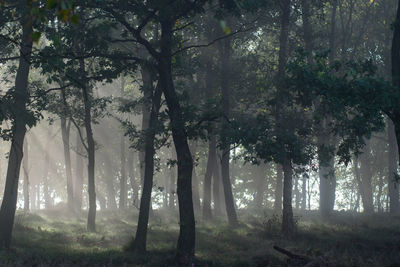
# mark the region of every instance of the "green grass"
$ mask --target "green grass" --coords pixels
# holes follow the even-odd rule
[[[385,214],[368,216],[345,213],[336,213],[328,220],[321,220],[317,212],[308,212],[304,214],[297,214],[297,235],[288,241],[279,234],[280,224],[280,217],[273,215],[271,211],[239,211],[241,224],[232,230],[221,217],[212,222],[197,221],[196,250],[196,266],[265,266],[268,262],[269,266],[284,266],[288,264],[287,257],[273,250],[273,246],[277,245],[299,254],[305,255],[318,260],[320,264],[335,266],[400,266],[400,218]],[[45,266],[58,266],[62,264],[74,266],[124,266],[169,266],[173,257],[179,230],[177,212],[155,211],[150,220],[147,247],[149,252],[145,255],[134,255],[123,248],[130,243],[136,229],[137,211],[107,211],[97,213],[97,233],[87,233],[85,214],[77,215],[67,214],[61,211],[53,210],[39,212],[35,214],[18,212],[16,216],[13,238],[13,248],[8,251],[0,251],[0,266],[12,265],[29,266],[41,264]]]

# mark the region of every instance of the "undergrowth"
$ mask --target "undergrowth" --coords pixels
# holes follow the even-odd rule
[[[321,220],[316,212],[296,214],[297,235],[289,240],[280,236],[280,227],[281,217],[270,211],[239,211],[241,222],[237,228],[231,228],[224,222],[224,218],[218,218],[210,222],[205,222],[197,217],[196,244],[196,266],[285,266],[289,264],[287,257],[273,250],[274,244],[292,252],[310,257],[330,266],[400,266],[400,218],[383,214],[368,216],[349,213],[336,213],[326,220]],[[0,266],[31,266],[35,265],[52,266],[170,266],[179,232],[178,212],[154,211],[150,220],[147,247],[149,252],[145,255],[135,255],[123,249],[132,239],[136,229],[137,213],[129,210],[99,212],[97,220],[97,233],[87,233],[85,214],[67,214],[61,211],[53,210],[34,213],[17,212],[13,236],[13,248],[8,251],[0,251]]]

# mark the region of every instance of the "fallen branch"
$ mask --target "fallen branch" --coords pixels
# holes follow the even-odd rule
[[[273,246],[274,249],[283,254],[294,260],[300,261],[304,264],[306,264],[312,261],[312,259],[304,255],[296,254],[293,253],[285,249],[281,248],[277,246]]]

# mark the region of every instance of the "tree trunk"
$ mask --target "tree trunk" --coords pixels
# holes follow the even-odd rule
[[[138,223],[136,234],[132,246],[132,250],[139,253],[145,253],[146,249],[147,235],[149,215],[151,203],[151,194],[153,185],[154,165],[154,161],[155,149],[154,145],[156,132],[156,127],[158,120],[158,116],[160,107],[162,90],[159,83],[153,92],[151,92],[152,98],[152,105],[149,118],[148,127],[145,133],[145,159],[144,180],[142,194],[140,204]]]
[[[130,180],[130,184],[132,189],[132,202],[133,206],[137,206],[138,204],[138,185],[135,177],[134,166],[135,159],[134,156],[134,152],[131,148],[128,153],[128,175]]]
[[[221,171],[221,162],[220,157],[217,152],[217,155],[216,160],[214,164],[213,181],[213,192],[214,210],[214,214],[217,215],[223,215],[225,209],[226,210],[224,203],[224,198],[225,200],[224,193],[222,184]]]
[[[307,179],[303,174],[302,181],[302,195],[301,208],[302,210],[306,210],[307,196]]]
[[[127,196],[127,188],[126,169],[126,165],[125,144],[125,135],[122,133],[121,137],[120,146],[121,169],[120,186],[120,197],[119,208],[122,209],[126,208]],[[125,79],[122,75],[121,78],[121,89],[120,94],[121,92],[121,98],[123,98],[124,97]]]
[[[274,210],[277,212],[282,210],[282,206],[283,188],[283,174],[282,165],[278,164],[276,164],[276,174],[277,172],[276,179],[275,193]]]
[[[211,191],[212,179],[213,173],[215,169],[216,155],[216,139],[214,135],[213,134],[210,138],[209,142],[208,151],[208,156],[206,169],[203,187],[203,219],[205,220],[209,220],[212,218],[211,205]],[[214,172],[214,176],[215,178],[215,174]]]
[[[30,191],[31,185],[30,187],[29,170],[28,153],[29,151],[28,144],[27,140],[25,140],[23,147],[23,151],[24,155],[23,160],[23,166],[24,180],[23,185],[24,205],[24,211],[26,212],[30,210]],[[27,139],[26,137],[24,138]]]
[[[84,153],[83,145],[78,133],[77,132],[76,139],[76,148],[78,153],[76,155],[76,163],[74,189],[74,193],[73,193],[75,201],[75,210],[79,212],[82,208],[83,194],[83,184],[84,166],[83,161],[84,163],[84,159],[80,154]]]
[[[49,145],[47,141],[46,143],[44,152],[45,154],[44,158],[43,175],[43,192],[45,205],[45,209],[49,209],[51,206],[51,201],[49,191],[49,182],[48,184],[49,178],[48,180],[49,170],[50,159],[49,150]],[[50,126],[47,132],[47,140],[50,140],[51,134],[50,130]]]
[[[177,252],[176,259],[179,264],[191,264],[194,256],[195,242],[195,224],[192,195],[192,175],[193,163],[187,140],[187,134],[185,130],[185,123],[178,98],[176,94],[172,78],[172,41],[173,25],[176,21],[164,20],[161,23],[161,50],[158,62],[159,79],[167,103],[171,124],[171,128],[177,156],[178,173],[177,186],[177,190],[179,206],[180,230],[177,247]]]
[[[67,204],[69,212],[74,210],[74,205],[73,200],[74,202],[73,190],[72,171],[71,166],[70,145],[70,121],[67,125],[67,119],[63,116],[61,116],[61,130],[63,146],[64,157],[65,163],[65,168],[67,181]],[[63,99],[65,99],[65,93],[66,92],[62,91]]]
[[[364,149],[363,153],[359,156],[360,164],[360,172],[361,176],[359,181],[361,182],[360,187],[363,190],[360,190],[362,202],[363,203],[364,213],[368,213],[369,214],[374,212],[373,198],[372,185],[372,178],[371,161],[370,154],[369,141],[368,141]]]
[[[254,179],[255,179],[254,183],[255,187],[254,206],[255,208],[260,209],[263,207],[264,196],[265,194],[267,183],[266,184],[265,167],[266,166],[263,161],[259,166],[255,166],[256,170],[255,171]]]
[[[389,142],[388,163],[388,190],[390,201],[390,213],[397,213],[400,211],[399,194],[399,184],[397,180],[396,181],[398,154],[397,156],[396,150],[397,146],[395,133],[394,128],[392,121],[388,118],[388,138]]]
[[[295,230],[292,207],[292,166],[290,161],[286,160],[283,164],[284,181],[283,190],[283,202],[282,229],[282,233],[287,237],[289,237],[293,235]]]
[[[197,213],[198,212],[201,210],[200,198],[199,191],[199,183],[195,168],[195,166],[193,166],[192,177],[192,185],[193,197],[194,209]],[[197,145],[194,141],[190,144],[190,148],[193,159],[193,163],[194,162],[196,158],[196,153]]]
[[[89,207],[87,225],[87,230],[90,232],[96,232],[95,218],[96,220],[96,203],[95,180],[95,145],[91,123],[91,99],[90,101],[91,94],[89,86],[86,81],[87,77],[83,58],[79,60],[80,64],[80,72],[82,76],[81,81],[81,88],[83,96],[84,106],[84,121],[86,132],[87,141],[88,163],[88,187]]]
[[[106,154],[104,158],[104,171],[105,175],[104,180],[106,185],[107,197],[107,208],[109,209],[113,209],[113,210],[117,209],[116,195],[114,185],[114,176],[113,172],[114,168],[113,168],[111,160],[108,154]]]
[[[226,131],[229,127],[229,123],[224,119],[221,126],[221,148],[222,152],[221,163],[221,173],[222,181],[224,192],[226,209],[229,225],[234,226],[238,225],[237,213],[236,215],[234,196],[233,198],[232,186],[230,176],[229,164],[230,154],[230,148],[231,144],[227,141],[225,136],[227,135]],[[225,117],[229,119],[230,113],[230,97],[231,95],[229,66],[231,66],[231,54],[232,50],[231,43],[229,38],[228,38],[221,41],[220,52],[221,57],[220,64],[221,79],[222,99],[222,107]]]
[[[295,176],[295,184],[294,188],[296,200],[295,198],[295,206],[297,210],[299,209],[300,205],[300,197],[299,184],[298,182],[299,180],[297,176]]]
[[[15,106],[17,111],[14,115],[13,120],[11,147],[8,160],[8,165],[6,177],[6,181],[2,203],[0,211],[0,248],[9,248],[11,243],[11,239],[15,215],[18,191],[18,185],[21,163],[23,155],[23,144],[26,131],[26,122],[25,120],[26,104],[28,100],[28,80],[30,64],[29,62],[32,50],[32,40],[31,36],[32,32],[32,24],[23,19],[21,22],[22,28],[22,38],[20,48],[20,53],[19,64],[15,80]]]
[[[308,63],[312,63],[313,42],[313,38],[312,27],[310,21],[311,14],[310,5],[310,0],[301,0],[302,17],[303,25],[303,37],[305,45],[305,49],[307,53],[307,59]]]

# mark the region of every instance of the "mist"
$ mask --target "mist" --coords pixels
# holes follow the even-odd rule
[[[304,0],[220,1],[46,1],[5,1],[0,4],[0,138],[0,265],[15,266],[352,266],[400,266],[400,205],[399,196],[400,112],[400,15],[398,0],[340,0],[318,1]]]

